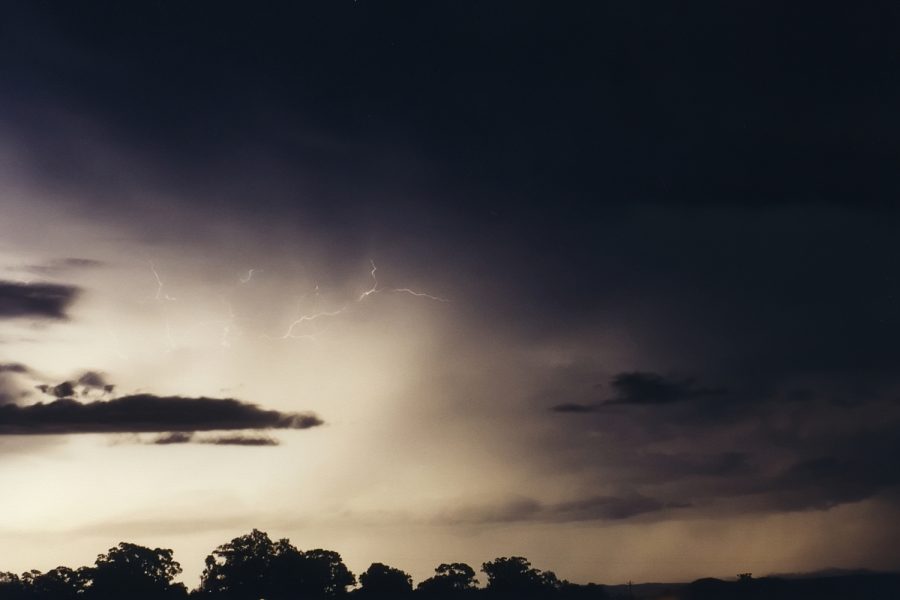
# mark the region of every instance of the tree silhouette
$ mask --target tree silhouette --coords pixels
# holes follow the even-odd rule
[[[271,565],[275,552],[275,545],[265,532],[254,529],[251,533],[233,539],[229,542],[218,547],[205,559],[205,568],[201,576],[201,582],[198,589],[199,595],[203,595],[238,600],[257,600],[266,596],[272,586],[271,577]]]
[[[17,574],[9,572],[0,572],[0,598],[14,600],[18,600],[24,597],[25,589],[21,579]]]
[[[299,582],[298,591],[303,597],[312,598],[332,598],[347,593],[347,588],[356,584],[356,579],[343,562],[339,553],[329,550],[315,549],[300,553],[299,570]]]
[[[345,593],[348,587],[355,584],[355,577],[346,566],[337,552],[319,549],[301,552],[286,539],[273,542],[266,533],[254,529],[251,533],[234,539],[218,547],[206,559],[206,567],[203,573],[197,595],[232,600],[278,600],[297,597],[321,599],[332,598]]]
[[[561,583],[552,571],[543,572],[532,567],[529,561],[523,557],[515,556],[509,558],[503,557],[482,564],[482,570],[488,577],[487,588],[490,592],[506,595],[538,595],[560,589]]]
[[[172,550],[157,548],[153,549],[124,542],[97,557],[94,568],[85,570],[84,574],[90,576],[90,584],[86,591],[86,596],[96,600],[117,599],[125,597],[144,599],[174,599],[186,597],[186,591],[183,585],[173,583],[174,577],[181,573],[181,565],[174,560]],[[57,569],[56,582],[75,581],[75,574]]]
[[[412,580],[411,576],[399,569],[388,566],[381,563],[373,563],[359,578],[362,587],[360,591],[365,595],[376,597],[397,597],[412,593]]]
[[[91,582],[92,573],[93,569],[86,567],[75,570],[61,566],[44,573],[33,571],[23,574],[22,580],[30,597],[35,598],[51,598],[61,600],[73,600],[83,597]]]
[[[473,568],[466,563],[442,563],[435,570],[435,575],[423,581],[418,585],[417,590],[424,594],[439,596],[451,596],[474,590],[478,582]]]

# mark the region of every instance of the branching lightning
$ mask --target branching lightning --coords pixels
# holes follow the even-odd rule
[[[370,295],[378,293],[380,291],[378,287],[378,281],[376,275],[377,268],[374,262],[374,260],[370,260],[371,265],[372,269],[371,268],[370,274],[372,281],[372,287],[360,295],[357,301],[360,302]]]
[[[320,307],[320,289],[317,283],[314,289],[311,307],[302,308],[307,295],[299,299],[300,309],[280,334],[259,336],[271,340],[316,340],[321,329],[308,327],[311,323],[332,318],[349,312],[370,296],[384,292],[405,294],[420,298],[448,304],[449,299],[406,287],[396,288],[382,287],[377,275],[378,268],[374,260],[370,260],[370,287],[358,295],[354,301],[349,301],[337,307]],[[235,332],[241,333],[236,324],[238,317],[227,293],[221,297],[228,314],[223,318],[205,320],[188,326],[188,332],[199,326],[215,326],[218,332],[217,339],[218,345],[225,349],[232,348]],[[167,354],[175,350],[184,340],[182,335],[176,336],[168,309],[164,309],[164,346]],[[172,302],[177,299],[168,293],[164,281],[153,261],[147,261],[156,283],[156,290],[153,300],[164,303]],[[231,292],[251,282],[260,269],[251,268],[238,278]]]
[[[164,284],[152,261],[148,261],[151,270],[155,278],[157,284],[157,288],[155,296],[155,300],[159,301],[162,300],[169,301],[173,301],[176,299],[170,296],[164,292]]]
[[[379,283],[376,276],[377,267],[372,259],[370,262],[372,268],[370,272],[370,276],[372,281],[372,286],[358,297],[358,302],[363,300],[370,295],[379,293],[384,290],[379,287]],[[396,293],[403,293],[444,303],[449,303],[450,300],[427,293],[418,291],[408,288],[394,288],[389,291]]]
[[[452,302],[448,299],[436,296],[426,293],[422,292],[418,292],[408,288],[396,288],[391,290],[392,292],[399,293],[405,293],[414,296],[428,299],[433,300],[438,302],[447,303]]]
[[[314,334],[299,334],[295,332],[295,329],[305,323],[313,321],[323,317],[331,317],[339,315],[347,311],[347,305],[341,308],[333,311],[324,311],[303,315],[291,322],[286,331],[279,339],[315,339]]]
[[[347,312],[351,309],[351,305],[344,305],[343,307],[333,310],[317,311],[304,314],[294,319],[288,326],[284,334],[275,338],[267,336],[271,339],[303,339],[316,340],[315,335],[308,333],[300,333],[296,330],[304,324],[325,317],[334,317]],[[378,269],[374,260],[370,260],[371,268],[370,272],[371,286],[357,297],[356,303],[360,303],[370,296],[385,291],[380,285],[376,274]],[[447,303],[451,300],[409,288],[394,288],[389,290],[394,293],[402,293],[443,303]],[[319,286],[316,284],[315,293],[316,300],[319,296]]]

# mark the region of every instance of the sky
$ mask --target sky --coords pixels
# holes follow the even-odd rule
[[[212,548],[256,527],[305,549],[336,549],[355,573],[382,561],[424,580],[439,563],[519,555],[574,582],[668,581],[839,568],[900,569],[900,376],[899,171],[900,139],[897,7],[804,8],[763,3],[374,2],[335,0],[309,3],[9,2],[0,27],[0,571],[84,565],[120,541],[172,548],[193,587]]]

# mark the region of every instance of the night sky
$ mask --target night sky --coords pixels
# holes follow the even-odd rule
[[[900,569],[900,211],[900,5],[788,6],[778,2],[516,2],[334,0],[315,2],[19,2],[0,7],[0,570],[78,566],[120,541],[173,548],[193,586],[210,549],[255,527],[304,547],[337,549],[356,573],[378,560],[426,578],[438,563],[520,555],[575,582],[646,581],[852,568]]]

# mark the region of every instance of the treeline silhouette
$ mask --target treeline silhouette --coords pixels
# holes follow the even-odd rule
[[[607,598],[602,586],[573,584],[559,580],[551,571],[538,571],[523,557],[503,557],[482,565],[487,586],[481,590],[474,568],[464,563],[440,564],[432,576],[413,587],[412,577],[401,570],[376,562],[357,578],[344,563],[339,553],[322,549],[300,551],[287,538],[274,541],[265,533],[254,529],[251,533],[235,538],[213,550],[207,557],[199,586],[193,590],[174,580],[182,571],[171,550],[123,543],[98,556],[93,566],[77,568],[58,567],[45,573],[30,571],[21,575],[0,572],[0,600],[106,600],[130,598],[138,600],[281,600],[294,599],[329,600],[338,598],[376,600],[395,598],[450,600],[485,593],[499,598],[529,596],[601,600]]]
[[[183,571],[170,550],[123,543],[98,556],[93,566],[77,568],[58,567],[44,573],[34,570],[21,574],[0,572],[0,600],[110,600],[114,599],[157,600],[384,600],[396,598],[410,600],[506,600],[536,598],[551,600],[606,600],[616,598],[651,598],[679,600],[842,598],[900,599],[900,575],[839,577],[823,584],[823,579],[807,580],[755,579],[743,573],[735,583],[706,578],[688,585],[644,586],[646,593],[635,593],[631,586],[578,585],[560,579],[551,571],[536,570],[524,556],[501,557],[482,564],[483,583],[473,568],[465,563],[440,564],[433,575],[413,586],[412,578],[405,571],[376,562],[357,577],[347,568],[338,552],[321,549],[301,551],[284,538],[273,542],[266,533],[254,529],[251,533],[235,538],[213,550],[207,558],[198,588],[189,591],[185,585],[174,580]]]

